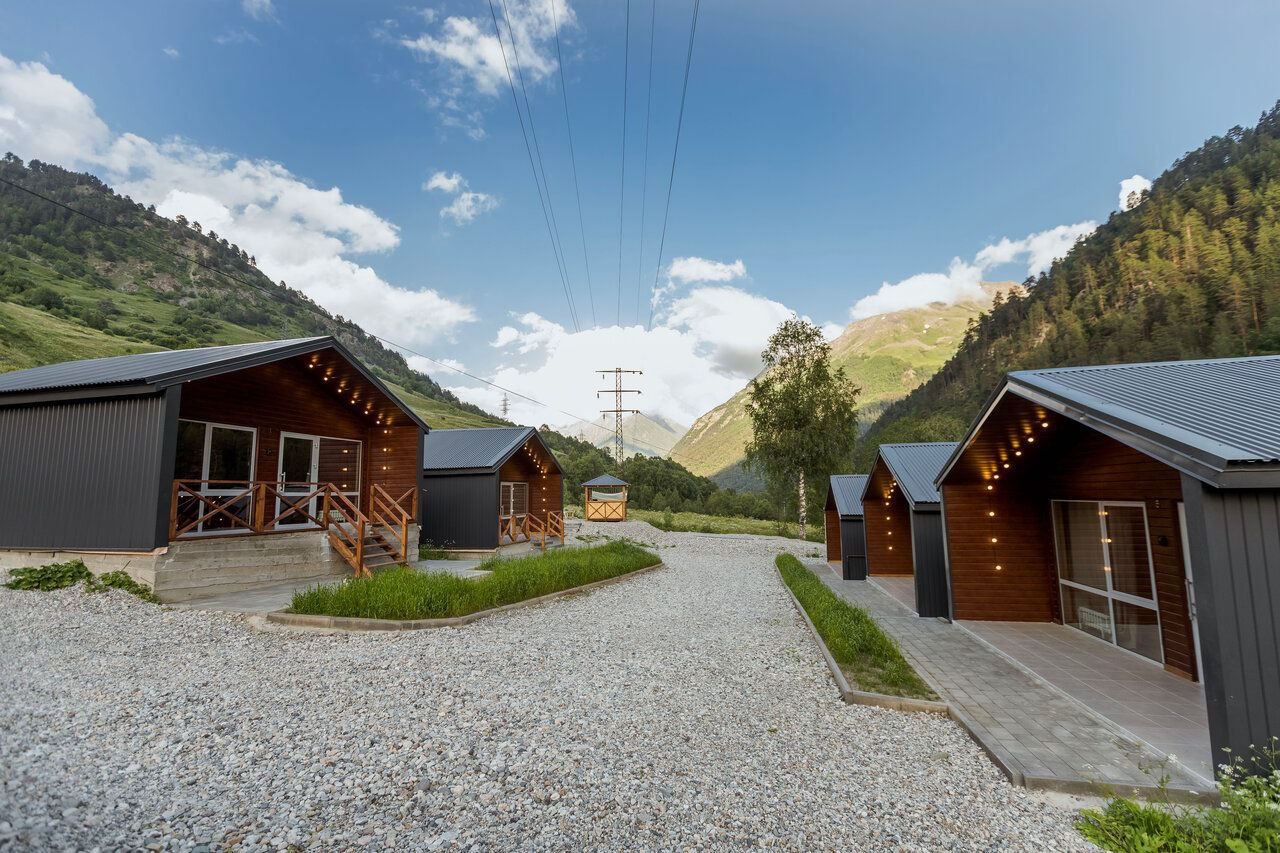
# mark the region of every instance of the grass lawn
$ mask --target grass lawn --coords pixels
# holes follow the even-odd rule
[[[673,532],[729,533],[783,536],[789,538],[800,538],[798,524],[741,517],[727,517],[688,512],[667,513],[660,511],[639,509],[628,507],[628,517],[647,522],[660,529]],[[814,542],[823,542],[825,536],[822,524],[810,524],[806,540]]]
[[[802,605],[849,682],[856,689],[896,696],[924,699],[938,698],[903,657],[898,646],[865,611],[851,605],[835,594],[793,555],[781,554],[776,559],[776,564],[785,582]]]
[[[613,541],[601,546],[559,549],[540,554],[511,559],[493,558],[478,567],[492,572],[487,578],[466,579],[445,573],[426,573],[403,567],[385,570],[367,578],[352,578],[335,585],[313,587],[293,595],[292,612],[333,616],[406,620],[455,617],[510,604],[622,575],[660,563],[660,557],[628,541]]]

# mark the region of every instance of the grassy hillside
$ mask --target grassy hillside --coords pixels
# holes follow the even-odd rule
[[[0,162],[1,175],[110,224],[104,225],[0,184],[0,372],[58,361],[167,349],[330,334],[338,338],[434,426],[485,426],[502,422],[443,389],[429,377],[410,369],[398,353],[391,351],[352,322],[329,314],[302,294],[262,275],[247,252],[189,224],[172,221],[117,195],[97,179],[34,161],[28,165],[9,155]]]
[[[832,362],[843,368],[862,390],[859,399],[860,420],[864,430],[894,401],[901,398],[939,370],[963,340],[968,324],[990,305],[995,294],[1017,286],[1008,282],[985,284],[986,297],[949,306],[938,304],[879,315],[852,322],[832,344]],[[743,390],[698,419],[672,450],[691,470],[732,488],[759,488],[759,481],[740,466],[751,435],[749,418],[746,411],[747,389]]]
[[[970,330],[953,358],[926,383],[885,411],[858,452],[859,460],[869,460],[881,441],[958,439],[1006,371],[1042,367],[1280,353],[1280,103],[1251,130],[1236,128],[1184,156],[1154,182],[1151,192],[1133,210],[1117,213],[1040,277],[1027,282],[1026,294],[999,301]]]

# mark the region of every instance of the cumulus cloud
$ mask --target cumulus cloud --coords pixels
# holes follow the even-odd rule
[[[981,283],[985,275],[994,268],[1013,263],[1026,263],[1026,277],[1036,276],[1047,270],[1055,260],[1065,255],[1080,239],[1096,230],[1097,224],[1091,220],[1069,225],[1063,225],[1031,234],[1019,240],[1002,239],[981,249],[970,263],[958,257],[953,259],[945,273],[932,272],[916,274],[896,283],[885,282],[876,292],[857,301],[850,312],[851,319],[855,320],[887,312],[925,306],[935,302],[949,304],[983,297]]]
[[[668,269],[668,275],[670,279],[685,283],[706,282],[727,282],[746,276],[745,263],[740,259],[730,263],[725,263],[698,257],[680,257],[673,259]]]
[[[513,315],[511,323],[500,328],[491,343],[505,358],[493,379],[500,384],[518,388],[570,416],[512,398],[512,417],[520,422],[567,424],[602,407],[597,404],[592,370],[622,365],[645,370],[634,382],[643,392],[637,407],[687,424],[740,389],[761,367],[759,355],[780,322],[796,315],[786,305],[729,285],[701,285],[674,300],[669,311],[650,330],[641,325],[605,327],[574,332],[534,311]],[[502,393],[490,387],[463,386],[451,389],[465,399],[494,410]]]
[[[1119,199],[1119,210],[1128,211],[1140,203],[1142,194],[1149,191],[1152,186],[1152,181],[1141,175],[1137,174],[1125,179],[1120,182]]]
[[[557,69],[553,39],[557,23],[562,33],[576,26],[576,14],[566,0],[510,0],[498,9],[507,13],[498,15],[502,41],[494,31],[492,17],[448,16],[438,22],[435,14],[424,15],[422,19],[428,29],[416,36],[399,38],[399,44],[421,60],[433,64],[443,76],[438,85],[430,87],[427,104],[440,114],[444,125],[459,127],[475,138],[484,136],[477,111],[468,101],[472,94],[487,100],[497,95],[508,85],[507,62],[513,75],[517,74],[517,62],[527,84],[536,84],[550,77]]]
[[[242,0],[242,9],[247,15],[255,20],[262,21],[273,21],[277,20],[277,15],[273,0]]]
[[[160,214],[171,217],[182,214],[254,254],[263,273],[303,291],[327,309],[360,323],[369,331],[412,345],[430,345],[476,317],[471,308],[430,289],[413,290],[393,285],[349,256],[389,251],[399,244],[398,228],[369,209],[345,200],[339,188],[319,189],[308,185],[280,164],[265,160],[247,160],[176,138],[158,143],[131,133],[114,135],[97,115],[92,100],[65,79],[38,63],[17,64],[0,54],[0,149],[99,173],[122,193],[155,206]]]
[[[177,59],[181,57],[180,51],[172,47],[166,47],[161,50],[165,56],[171,59]]]
[[[424,191],[439,191],[454,196],[453,202],[440,210],[440,217],[450,219],[457,225],[466,225],[482,214],[497,209],[499,200],[491,194],[469,191],[467,180],[458,172],[447,173],[443,171],[436,171],[423,185]]]

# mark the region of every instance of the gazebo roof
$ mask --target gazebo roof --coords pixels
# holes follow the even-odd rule
[[[626,487],[630,485],[627,482],[611,475],[605,474],[582,483],[582,487]]]

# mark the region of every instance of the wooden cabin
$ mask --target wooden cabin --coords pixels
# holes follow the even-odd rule
[[[584,518],[589,521],[626,521],[627,498],[629,483],[611,475],[602,475],[581,484],[584,490]]]
[[[826,552],[827,562],[840,564],[843,579],[848,580],[865,580],[867,575],[866,543],[862,497],[868,479],[867,475],[831,475],[824,512]]]
[[[334,338],[322,337],[130,355],[57,364],[0,375],[0,556],[5,567],[81,557],[94,570],[124,568],[169,601],[286,579],[353,570],[358,575],[416,554],[421,438],[429,427]],[[263,537],[271,542],[248,549],[234,545],[244,537]]]
[[[957,620],[1056,621],[1179,675],[1204,682],[1213,754],[1229,746],[1238,757],[1280,733],[1280,422],[1280,356],[1037,370],[1010,373],[938,477],[945,510],[952,615]]]
[[[940,497],[933,481],[956,447],[954,443],[881,444],[863,495],[866,530],[868,571],[871,575],[911,577],[914,587],[904,596],[919,616],[945,616],[948,612],[945,553]]]
[[[564,544],[564,531],[562,471],[557,459],[533,427],[495,427],[433,430],[425,439],[423,462],[423,500],[422,541],[440,549],[460,551],[492,551],[504,545],[532,540],[544,547],[549,539]]]

